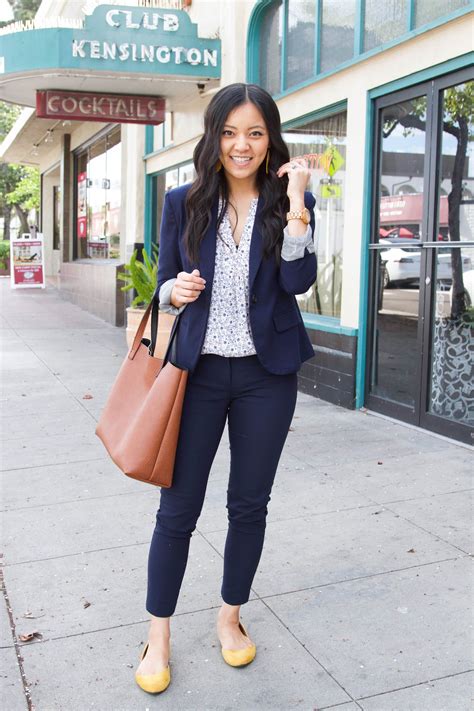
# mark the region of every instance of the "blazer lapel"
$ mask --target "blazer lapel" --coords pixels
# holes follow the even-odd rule
[[[211,210],[211,222],[201,243],[199,267],[201,277],[206,278],[206,288],[204,292],[209,300],[212,289],[212,284],[214,275],[217,231],[218,196],[216,196],[213,202]],[[258,198],[254,223],[251,235],[249,254],[249,274],[248,281],[250,294],[252,289],[254,280],[261,262],[262,256],[261,217],[262,197],[260,193]]]

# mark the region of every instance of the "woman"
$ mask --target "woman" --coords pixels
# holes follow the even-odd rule
[[[134,677],[141,688],[153,694],[165,690],[170,682],[170,618],[174,613],[188,557],[189,543],[202,508],[210,470],[228,418],[231,464],[227,500],[229,526],[225,547],[221,594],[224,601],[217,616],[217,632],[224,660],[231,666],[244,666],[253,660],[257,649],[240,620],[240,607],[247,601],[263,547],[268,500],[281,454],[293,416],[297,397],[297,372],[302,362],[315,355],[294,295],[308,291],[316,279],[316,258],[313,239],[315,197],[305,190],[310,174],[303,159],[290,160],[282,135],[278,108],[270,95],[257,85],[237,83],[223,88],[214,95],[204,114],[204,133],[193,154],[197,177],[193,183],[169,191],[165,196],[161,228],[157,289],[161,310],[182,314],[177,327],[175,365],[189,370],[180,428],[172,487],[162,490],[149,554],[146,610],[152,615],[148,638]]]

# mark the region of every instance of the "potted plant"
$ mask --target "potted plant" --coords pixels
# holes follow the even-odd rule
[[[6,240],[0,240],[0,276],[10,276],[10,241]]]
[[[124,265],[124,272],[117,273],[117,278],[125,283],[121,291],[135,290],[136,295],[127,310],[127,321],[126,334],[127,344],[130,348],[137,330],[146,308],[152,299],[156,290],[158,263],[158,249],[157,245],[152,245],[154,255],[152,261],[145,248],[142,249],[143,263],[138,258],[138,252],[135,248],[128,264]],[[155,357],[163,357],[169,340],[170,333],[175,317],[171,314],[160,312],[158,322],[158,328],[157,345],[155,349]],[[151,313],[144,332],[144,337],[151,338]]]

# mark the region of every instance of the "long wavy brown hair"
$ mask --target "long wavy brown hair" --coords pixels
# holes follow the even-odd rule
[[[214,95],[204,112],[204,133],[193,151],[193,162],[197,176],[187,193],[185,205],[187,220],[183,240],[190,261],[194,264],[198,263],[200,245],[212,219],[211,210],[215,195],[219,194],[224,202],[217,218],[216,230],[221,223],[228,205],[229,192],[224,170],[216,171],[216,166],[219,156],[221,135],[229,113],[242,104],[252,102],[263,116],[269,135],[269,144],[270,156],[267,175],[264,161],[259,167],[257,175],[257,184],[261,200],[261,229],[263,244],[263,257],[268,258],[273,254],[279,265],[286,213],[289,209],[289,199],[287,195],[288,179],[286,174],[281,178],[277,177],[276,172],[280,166],[290,160],[288,148],[281,135],[281,121],[278,107],[269,93],[256,84],[234,83],[223,88]]]

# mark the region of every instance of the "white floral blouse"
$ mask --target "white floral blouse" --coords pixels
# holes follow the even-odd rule
[[[217,234],[214,274],[207,326],[201,353],[213,353],[224,356],[238,357],[256,354],[250,326],[248,282],[250,244],[258,198],[252,199],[246,221],[242,233],[239,245],[234,242],[228,211],[225,213]],[[315,249],[311,227],[308,223],[306,234],[296,237],[288,235],[288,227],[284,227],[284,236],[281,254],[282,259],[289,261],[303,257],[306,249],[313,253]],[[188,304],[177,308],[170,303],[171,292],[177,278],[172,278],[163,283],[159,292],[160,310],[175,314],[180,313]],[[219,213],[222,206],[222,198],[219,197]]]

